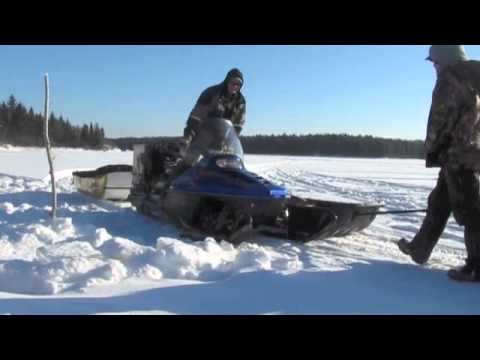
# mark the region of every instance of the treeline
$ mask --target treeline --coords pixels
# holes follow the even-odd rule
[[[2,102],[0,105],[0,143],[22,146],[43,146],[43,114],[34,113],[32,108],[27,109],[22,103],[18,102],[12,94],[6,103]],[[52,112],[49,116],[49,135],[50,141],[53,146],[75,147],[88,148],[99,148],[103,145],[105,138],[105,132],[97,123],[80,126],[75,126],[70,123],[69,118],[65,119],[61,116],[57,117]]]
[[[379,138],[371,136],[353,136],[345,134],[336,135],[330,134],[323,134],[319,135],[272,135],[242,136],[241,140],[245,153],[254,154],[321,156],[355,157],[374,158],[379,157],[402,158],[424,158],[424,145],[422,141],[414,141],[395,139]],[[133,150],[133,145],[138,144],[178,139],[174,137],[147,137],[143,138],[127,138],[111,139],[121,150]]]
[[[113,144],[120,149],[124,151],[127,150],[133,150],[134,145],[139,144],[156,143],[166,141],[171,141],[181,138],[179,137],[123,137],[125,138],[108,139],[109,142]]]
[[[381,157],[400,158],[418,158],[422,159],[425,157],[424,142],[417,140],[414,141],[408,140],[381,138],[370,136],[355,136],[344,134],[318,134],[314,135],[294,135],[266,136],[262,135],[241,137],[245,153],[260,154],[296,155],[317,156],[361,157],[371,158]]]

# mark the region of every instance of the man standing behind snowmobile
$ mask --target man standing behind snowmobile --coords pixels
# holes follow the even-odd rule
[[[188,145],[196,136],[199,128],[204,119],[212,117],[218,117],[230,120],[233,124],[238,135],[239,135],[245,122],[246,104],[245,98],[240,91],[243,85],[244,81],[242,73],[237,69],[233,69],[228,72],[224,81],[217,85],[210,87],[203,91],[190,114],[184,132],[184,139]]]
[[[480,165],[480,61],[468,61],[463,45],[432,45],[428,59],[432,61],[437,73],[437,80],[433,94],[427,129],[426,144],[426,167],[441,167],[437,184],[429,196],[427,214],[419,231],[411,242],[401,239],[398,244],[400,250],[411,257],[419,265],[427,262],[445,227],[452,211],[457,223],[465,227],[464,236],[467,255],[466,263],[462,268],[452,269],[448,272],[450,278],[461,281],[480,281],[480,187],[479,183]]]

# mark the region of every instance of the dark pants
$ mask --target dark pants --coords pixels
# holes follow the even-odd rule
[[[412,241],[413,255],[417,258],[427,261],[433,249],[437,243],[444,229],[452,212],[458,224],[464,226],[464,237],[468,260],[466,260],[480,265],[480,199],[479,174],[470,170],[452,170],[445,167],[440,170],[437,184],[429,196],[427,214],[419,231]]]

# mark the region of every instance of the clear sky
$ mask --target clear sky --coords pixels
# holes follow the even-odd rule
[[[192,45],[112,46],[106,45],[84,46],[45,45],[23,46],[0,45],[0,101],[6,101],[11,94],[28,107],[32,106],[35,112],[43,112],[43,73],[50,74],[51,110],[56,114],[69,118],[73,124],[97,122],[105,129],[107,137],[140,136],[180,136],[189,113],[202,90],[223,80],[228,70],[236,66],[244,73],[245,85],[242,90],[247,100],[247,120],[243,135],[270,134],[346,133],[410,139],[423,139],[436,74],[430,63],[424,60],[428,53],[428,45],[365,46],[361,45],[269,46],[260,45],[250,46],[208,46]],[[480,45],[465,45],[471,59],[480,59]]]

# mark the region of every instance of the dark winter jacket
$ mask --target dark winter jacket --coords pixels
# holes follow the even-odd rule
[[[427,157],[427,167],[443,166],[447,165],[454,168],[460,168],[472,170],[480,170],[480,61],[460,61],[444,69],[439,73],[433,94],[427,129],[427,133],[425,142]]]
[[[239,135],[245,122],[246,104],[245,98],[240,91],[232,96],[228,94],[227,86],[231,79],[237,77],[243,80],[243,74],[237,69],[232,69],[227,75],[224,81],[217,85],[207,88],[200,96],[195,106],[191,112],[184,131],[184,137],[190,140],[195,137],[201,124],[204,119],[212,117],[219,117],[227,119],[232,122]]]

